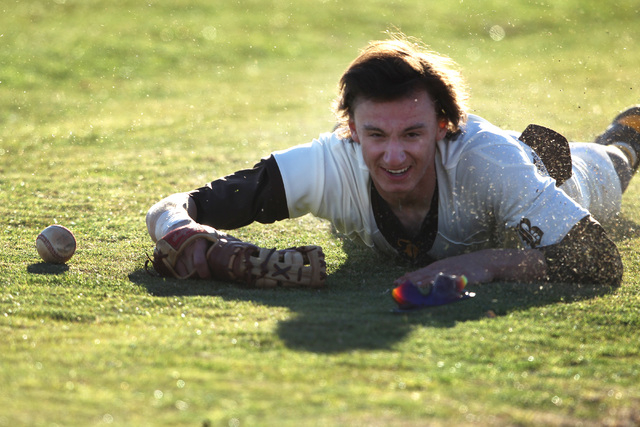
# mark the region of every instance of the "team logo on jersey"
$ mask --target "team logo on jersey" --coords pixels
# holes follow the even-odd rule
[[[542,237],[544,233],[539,227],[535,226],[531,226],[531,221],[527,218],[523,218],[519,224],[516,228],[517,231],[522,240],[526,243],[532,248],[535,248],[540,245]]]
[[[405,239],[398,239],[397,243],[402,252],[403,252],[411,259],[416,259],[419,253],[419,248],[414,244],[410,241]]]

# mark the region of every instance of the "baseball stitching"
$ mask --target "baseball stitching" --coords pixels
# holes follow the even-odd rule
[[[63,257],[55,250],[55,249],[48,239],[43,235],[39,234],[37,238],[37,240],[39,240],[43,242],[49,251],[58,261],[63,262],[67,259]]]

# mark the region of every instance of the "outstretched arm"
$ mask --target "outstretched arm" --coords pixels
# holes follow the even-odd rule
[[[439,260],[419,270],[408,273],[396,280],[394,285],[398,285],[407,280],[419,287],[424,286],[432,282],[437,273],[443,273],[451,275],[465,275],[470,283],[485,283],[495,281],[514,281],[531,282],[545,279],[547,272],[547,266],[543,255],[540,251],[533,249],[488,249]]]
[[[146,216],[147,229],[152,240],[156,242],[172,231],[184,226],[192,226],[199,229],[204,227],[214,234],[220,229],[235,229],[256,221],[266,223],[289,217],[285,193],[277,164],[273,156],[261,161],[251,169],[239,171],[188,193],[177,193],[163,199],[151,207]],[[196,239],[194,243],[185,247],[175,265],[176,271],[182,276],[187,275],[191,265],[198,271],[198,276],[202,278],[210,278],[205,254],[208,246],[204,240]]]
[[[622,281],[623,267],[617,247],[608,237],[599,223],[588,215],[575,225],[560,243],[538,249],[489,249],[439,260],[419,270],[408,273],[396,280],[396,286],[408,279],[418,286],[427,286],[439,272],[454,275],[465,275],[470,283],[484,283],[494,281],[512,281],[529,282],[545,280],[554,282],[589,283],[605,284],[616,286]]]

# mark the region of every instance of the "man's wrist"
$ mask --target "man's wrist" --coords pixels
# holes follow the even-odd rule
[[[171,231],[194,222],[193,218],[189,213],[184,203],[178,203],[170,197],[154,205],[149,211],[146,218],[148,232],[154,242],[158,240]]]

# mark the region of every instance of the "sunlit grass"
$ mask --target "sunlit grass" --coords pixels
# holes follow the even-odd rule
[[[0,425],[462,425],[582,425],[596,424],[633,425],[640,418],[639,300],[640,184],[634,180],[625,196],[621,221],[608,227],[624,258],[626,275],[619,290],[569,285],[548,286],[499,283],[475,287],[476,299],[407,316],[391,314],[390,284],[406,269],[351,245],[325,222],[309,217],[268,225],[255,224],[232,233],[265,246],[322,245],[327,256],[327,290],[247,290],[232,284],[176,281],[149,277],[143,267],[152,247],[143,222],[148,207],[165,195],[190,189],[254,163],[270,151],[309,141],[334,125],[330,107],[340,74],[363,45],[395,26],[457,61],[468,79],[474,111],[504,127],[518,130],[533,122],[556,128],[571,139],[590,140],[625,106],[638,102],[638,6],[630,0],[609,6],[597,1],[517,2],[258,1],[226,2],[181,1],[159,2],[57,0],[9,2],[0,6],[0,319]],[[38,232],[55,222],[73,229],[79,248],[66,267],[41,264],[33,245]]]

